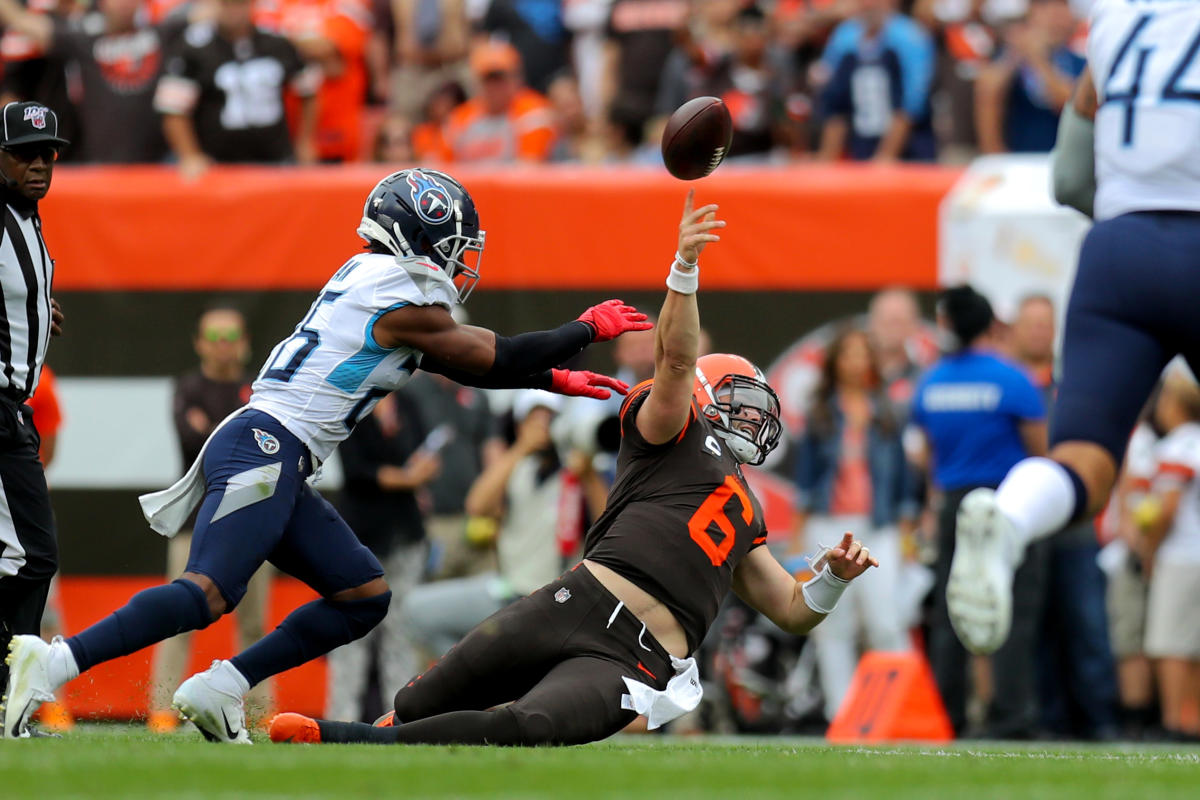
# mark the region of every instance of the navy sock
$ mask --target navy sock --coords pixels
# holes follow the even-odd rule
[[[123,607],[66,641],[81,673],[95,665],[134,652],[180,633],[205,628],[213,621],[203,589],[190,581],[180,579],[171,583],[142,591],[134,595]]]
[[[318,599],[296,609],[272,632],[231,660],[232,665],[254,686],[266,678],[303,664],[336,648],[362,637],[379,623],[387,613],[391,592],[386,592],[375,597],[345,602]]]
[[[1069,522],[1074,523],[1082,521],[1087,515],[1089,504],[1089,498],[1086,486],[1075,470],[1068,465],[1061,462],[1057,462],[1067,474],[1074,488],[1075,504]]]

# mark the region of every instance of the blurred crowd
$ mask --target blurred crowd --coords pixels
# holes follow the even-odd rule
[[[1058,114],[1083,68],[1086,0],[93,0],[0,0],[2,99],[36,99],[59,111],[63,134],[73,142],[61,158],[86,163],[176,163],[188,174],[200,174],[210,163],[513,162],[656,163],[666,116],[692,96],[722,97],[733,116],[732,161],[781,163],[796,160],[958,161],[979,153],[1048,151],[1053,146]]]

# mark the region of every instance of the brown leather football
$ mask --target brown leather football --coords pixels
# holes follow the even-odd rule
[[[727,107],[719,98],[707,96],[693,99],[679,107],[669,118],[662,136],[662,153],[665,165],[670,174],[681,180],[694,180],[709,175],[723,160],[728,152],[732,137],[732,120]]]

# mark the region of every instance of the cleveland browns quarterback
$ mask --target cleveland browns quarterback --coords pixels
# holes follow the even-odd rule
[[[777,444],[781,431],[778,400],[759,369],[740,356],[719,354],[697,358],[700,329],[696,298],[699,254],[726,223],[715,218],[715,204],[695,209],[689,192],[656,333],[655,377],[631,390],[621,409],[622,444],[607,508],[588,533],[584,560],[558,579],[486,619],[432,667],[397,692],[394,711],[375,724],[318,720],[294,713],[276,715],[269,729],[273,741],[528,745],[587,743],[615,734],[641,714],[653,729],[696,707],[702,694],[693,652],[703,638],[729,588],[785,630],[799,634],[812,630],[833,608],[848,583],[878,562],[849,534],[815,566],[817,575],[803,584],[795,580],[763,546],[768,538],[760,506],[747,486],[740,465],[760,463]]]

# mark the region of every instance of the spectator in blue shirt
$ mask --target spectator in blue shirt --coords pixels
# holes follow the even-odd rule
[[[1023,370],[991,353],[994,316],[988,300],[967,285],[945,290],[938,306],[938,324],[950,344],[949,351],[920,381],[913,397],[912,422],[924,433],[934,484],[943,493],[938,522],[934,616],[930,623],[929,654],[935,677],[956,733],[965,727],[968,655],[952,630],[946,609],[945,594],[955,539],[955,519],[958,505],[969,490],[983,486],[996,487],[1016,461],[1046,452],[1045,407],[1041,396]],[[1014,599],[1013,634],[993,657],[994,695],[989,714],[988,735],[1005,738],[1031,737],[1035,732],[1038,720],[1034,658],[1041,608],[1027,608],[1020,593]],[[1041,583],[1047,560],[1031,556],[1025,561],[1014,585],[1020,588],[1027,578]]]
[[[835,28],[820,62],[829,79],[821,95],[821,110],[824,121],[819,156],[826,160],[836,160],[844,155],[853,160],[894,161],[898,160],[929,161],[936,157],[936,143],[931,124],[930,96],[935,64],[935,50],[931,37],[918,23],[896,12],[896,0],[859,0],[859,14]]]
[[[986,153],[1011,152],[1049,152],[1054,146],[1060,112],[1071,95],[1075,80],[1085,68],[1086,59],[1068,47],[1078,24],[1066,0],[1032,0],[1026,18],[1010,25],[1006,32],[1006,45],[999,58],[980,73],[976,83],[976,122],[981,150]]]

